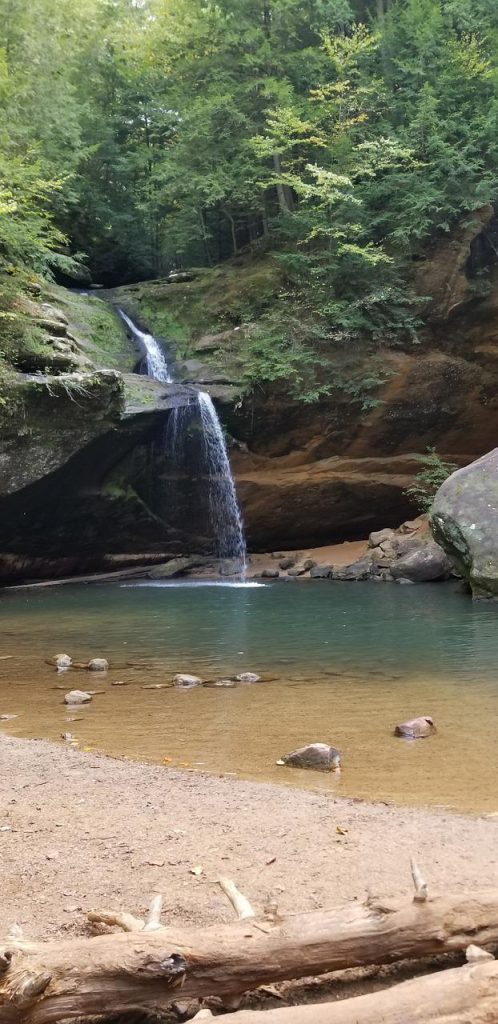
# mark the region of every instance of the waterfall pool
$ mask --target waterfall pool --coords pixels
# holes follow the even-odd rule
[[[57,739],[70,730],[81,747],[142,759],[190,769],[237,775],[324,790],[343,795],[416,804],[446,805],[465,811],[498,812],[498,635],[495,605],[475,604],[453,584],[431,584],[407,587],[374,584],[291,581],[254,586],[172,584],[156,586],[130,585],[77,585],[1,592],[0,599],[0,713],[19,716],[0,723],[1,730],[15,736]],[[276,759],[296,746],[316,740],[335,743],[344,753],[341,775],[325,775],[277,767]],[[176,672],[193,673],[212,680],[246,671],[267,673],[267,681],[233,688],[143,689],[169,681]],[[419,715],[433,716],[438,732],[427,740],[407,742],[391,735],[396,722]],[[112,666],[106,675],[76,669],[60,674],[44,661],[59,652],[68,652],[76,662],[106,656]],[[76,688],[101,690],[90,705],[68,709],[63,704],[64,692]]]

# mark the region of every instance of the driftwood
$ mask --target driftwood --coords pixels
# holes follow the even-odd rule
[[[218,1018],[220,1024],[493,1024],[498,1021],[498,963],[493,960],[486,963],[465,966],[410,980],[382,991],[336,1002],[263,1011],[244,1010]],[[201,1010],[193,1022],[216,1021],[209,1010]]]
[[[43,943],[29,943],[15,933],[0,946],[0,1024],[53,1024],[64,1019],[123,1014],[129,1010],[163,1012],[177,999],[220,996],[229,1010],[243,992],[279,981],[310,976],[354,966],[384,964],[465,950],[472,941],[480,946],[498,947],[498,891],[429,897],[426,884],[416,864],[411,865],[416,894],[412,902],[393,900],[378,902],[370,896],[365,904],[351,903],[339,909],[280,918],[275,905],[269,906],[261,919],[231,881],[219,880],[239,916],[238,923],[195,930],[161,927],[161,897],[154,897],[145,920],[125,913],[94,912],[87,917],[96,926],[119,926],[123,932]],[[463,977],[487,978],[487,973],[478,972]],[[494,965],[488,969],[490,979],[495,979]],[[238,1024],[245,1024],[244,1019],[234,1017]],[[473,959],[483,956],[478,948]]]

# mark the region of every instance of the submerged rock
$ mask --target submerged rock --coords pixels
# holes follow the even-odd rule
[[[1,714],[0,717],[0,721],[9,721],[17,718],[19,716],[16,714]]]
[[[207,681],[203,683],[204,686],[210,688],[234,688],[237,684],[235,680],[226,678],[213,681]]]
[[[74,690],[67,693],[64,698],[64,704],[83,704],[88,703],[92,701],[92,695],[85,691],[78,690]]]
[[[187,674],[180,674],[175,675],[173,679],[173,685],[177,687],[184,688],[188,688],[196,686],[202,685],[202,679],[198,676]]]
[[[435,539],[445,550],[458,571],[470,585],[474,597],[498,597],[498,448],[495,449],[469,465],[453,473],[442,485],[436,495],[432,508],[431,525]]]
[[[103,658],[94,658],[89,661],[87,666],[88,670],[92,671],[96,671],[103,672],[108,671],[109,665],[107,659]]]
[[[428,716],[426,717],[419,717],[397,725],[394,730],[394,735],[412,739],[421,738],[425,738],[433,734],[436,730],[432,718]]]
[[[277,763],[294,767],[324,771],[334,771],[340,769],[341,759],[341,755],[338,749],[333,746],[323,743],[313,743],[297,749],[281,758]]]
[[[245,683],[256,683],[261,680],[261,676],[255,673],[251,672],[245,672],[238,674],[234,677],[238,682]]]
[[[63,653],[58,655],[54,656],[53,661],[54,664],[58,670],[66,669],[70,667],[72,663],[72,658],[68,655]]]

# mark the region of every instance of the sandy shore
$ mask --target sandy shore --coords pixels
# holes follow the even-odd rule
[[[283,558],[292,557],[299,561],[311,559],[318,565],[332,565],[340,567],[349,565],[362,557],[368,549],[368,541],[363,539],[358,541],[346,541],[341,543],[313,548],[303,548],[298,551],[287,551],[260,553],[251,553],[249,560],[248,576],[258,578],[264,570],[273,569],[278,569],[280,558],[275,556],[280,554]],[[284,578],[287,574],[284,570],[281,574]]]
[[[124,908],[134,913],[143,911],[152,892],[164,892],[165,914],[169,923],[203,924],[232,919],[232,913],[215,882],[220,873],[233,878],[257,907],[272,893],[282,913],[317,908],[352,899],[363,899],[368,889],[379,895],[411,893],[409,856],[416,855],[433,890],[498,886],[498,818],[461,816],[441,810],[408,809],[335,798],[312,792],[313,776],[308,791],[186,772],[83,753],[43,741],[27,741],[0,736],[0,843],[2,870],[1,933],[16,921],[31,938],[49,937],[60,933],[82,933],[87,910]]]

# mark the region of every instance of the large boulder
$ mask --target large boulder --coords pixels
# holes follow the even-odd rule
[[[452,569],[451,563],[444,551],[438,544],[432,541],[427,541],[414,548],[391,564],[390,569],[392,576],[396,579],[401,578],[415,582],[426,582],[446,579],[450,577]]]
[[[469,583],[474,597],[498,597],[498,447],[491,452],[453,474],[445,481],[436,494],[431,515],[431,526],[435,538],[448,554],[458,571]]]

